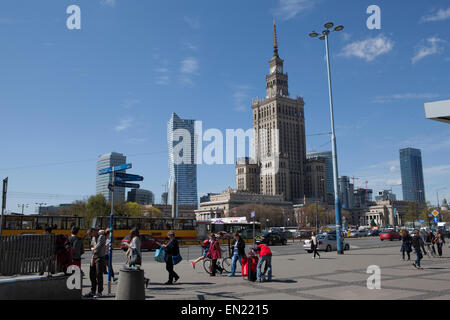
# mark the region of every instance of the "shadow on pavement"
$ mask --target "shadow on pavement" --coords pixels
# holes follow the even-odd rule
[[[168,288],[172,286],[177,286],[182,284],[183,285],[205,285],[214,284],[216,283],[208,282],[178,282],[173,285],[169,285],[162,283],[150,283],[149,286],[155,285],[162,286],[167,286]]]
[[[299,281],[288,279],[284,280],[280,279],[272,279],[271,282],[278,283],[296,283]]]

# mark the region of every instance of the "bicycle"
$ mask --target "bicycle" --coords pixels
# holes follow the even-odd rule
[[[231,271],[231,267],[232,261],[231,257],[227,257],[219,259],[218,259],[216,263],[217,269],[218,269],[222,268],[224,272],[230,273]],[[203,261],[203,266],[205,271],[209,274],[213,273],[212,272],[212,259],[211,259],[207,257]]]
[[[427,249],[427,256],[431,258],[433,257],[433,258],[437,256],[434,250],[433,251],[434,247],[431,243],[426,243]]]

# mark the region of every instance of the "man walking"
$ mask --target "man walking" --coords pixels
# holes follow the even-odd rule
[[[420,262],[423,257],[421,250],[421,248],[423,245],[423,241],[419,234],[419,232],[418,230],[414,230],[414,235],[412,238],[412,246],[414,249],[415,253],[417,257],[415,263],[414,261],[413,266],[419,269],[423,269],[423,267],[421,267]]]
[[[106,241],[105,234],[105,230],[100,230],[97,235],[96,229],[90,229],[90,236],[92,237],[91,246],[92,256],[90,264],[90,272],[91,288],[91,292],[86,295],[86,297],[101,297],[103,290],[103,272],[105,265]]]
[[[234,235],[235,240],[232,246],[233,250],[232,263],[232,268],[231,273],[227,276],[231,277],[235,276],[236,265],[238,260],[242,266],[241,260],[242,258],[246,258],[245,249],[245,243],[244,241],[238,232],[237,231]]]
[[[313,258],[314,260],[317,254],[320,260],[320,255],[317,250],[318,248],[318,240],[315,232],[312,232],[311,241],[311,250],[313,251],[314,255],[313,254]]]
[[[75,226],[73,226],[71,230],[71,236],[69,239],[70,244],[72,248],[72,264],[77,266],[81,269],[81,257],[84,253],[84,248],[82,239],[78,236],[79,228]]]

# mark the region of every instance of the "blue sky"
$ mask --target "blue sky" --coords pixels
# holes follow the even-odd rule
[[[356,176],[357,187],[365,182],[376,191],[399,183],[399,148],[411,146],[422,149],[426,195],[431,202],[436,203],[436,189],[446,187],[438,193],[450,199],[450,126],[425,119],[423,102],[450,99],[450,1],[301,0],[191,1],[99,0],[51,0],[41,1],[5,0],[0,3],[0,101],[2,134],[0,138],[0,178],[9,176],[9,195],[7,209],[17,211],[17,204],[30,204],[27,213],[35,212],[35,202],[53,204],[70,202],[95,193],[95,166],[98,155],[113,151],[124,153],[133,164],[132,173],[145,175],[142,187],[153,191],[158,201],[168,178],[166,125],[173,111],[183,118],[203,120],[203,129],[251,128],[251,98],[265,96],[265,78],[272,53],[272,22],[277,21],[279,52],[289,76],[290,94],[304,96],[307,134],[330,132],[330,127],[324,43],[306,36],[313,30],[320,31],[324,22],[331,21],[345,26],[345,30],[330,37],[336,126],[340,175]],[[235,187],[234,167],[229,165],[202,166],[198,170],[198,193],[219,192],[228,187]],[[68,30],[66,8],[73,3],[81,7],[81,30]],[[381,7],[381,30],[368,30],[366,8],[374,3]],[[307,136],[307,150],[331,150],[328,136]],[[401,187],[393,186],[393,191],[401,198]]]

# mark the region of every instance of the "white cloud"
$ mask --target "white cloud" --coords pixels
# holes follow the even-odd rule
[[[411,59],[413,64],[414,64],[420,60],[427,56],[441,53],[443,51],[443,47],[438,45],[440,44],[438,43],[446,43],[446,41],[438,38],[436,37],[431,37],[427,39],[426,40],[426,44],[423,40],[420,45],[416,47],[416,52],[415,56]]]
[[[134,119],[132,118],[125,118],[127,119],[122,119],[119,124],[115,127],[115,130],[119,132],[128,129],[132,124]]]
[[[123,107],[127,109],[131,109],[134,105],[140,103],[140,100],[138,99],[128,99],[124,101],[123,102]]]
[[[155,72],[158,74],[155,79],[155,83],[159,85],[168,85],[170,80],[170,76],[168,75],[169,71],[168,69],[163,67],[160,67],[155,69]]]
[[[353,42],[345,46],[340,54],[341,56],[350,57],[356,57],[370,61],[374,60],[378,56],[390,52],[393,48],[394,44],[392,40],[388,38],[383,35],[378,36],[373,38],[369,38],[364,40]]]
[[[116,0],[102,0],[101,3],[103,5],[114,7],[116,6]]]
[[[284,20],[288,20],[293,18],[301,12],[308,9],[312,8],[314,4],[314,0],[279,0],[279,2],[278,7],[274,10],[275,15],[279,17]]]
[[[194,18],[186,16],[185,15],[184,20],[192,29],[199,29],[200,27],[200,23],[198,18]]]
[[[441,96],[439,94],[431,93],[405,93],[403,94],[395,94],[384,96],[378,96],[372,101],[375,103],[388,103],[400,100],[415,99],[435,99]]]
[[[234,101],[235,106],[235,110],[240,112],[244,111],[248,111],[250,107],[250,97],[248,93],[248,90],[252,87],[245,85],[241,85],[239,86],[235,86],[234,88],[234,92],[232,96]]]
[[[436,12],[434,14],[426,15],[428,16],[423,16],[420,21],[423,22],[432,22],[441,21],[445,20],[450,19],[450,7],[446,9],[440,9]]]
[[[199,64],[197,59],[192,57],[189,57],[181,61],[181,67],[180,71],[183,73],[187,74],[191,74],[195,73],[198,69],[199,68]]]
[[[437,165],[439,166],[428,167],[424,168],[424,175],[426,175],[429,177],[434,177],[439,176],[446,175],[450,174],[450,165]]]

